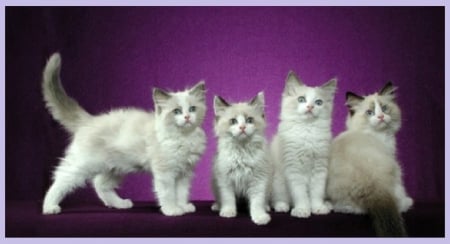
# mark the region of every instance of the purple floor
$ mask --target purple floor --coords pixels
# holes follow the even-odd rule
[[[273,220],[266,226],[257,226],[253,224],[245,211],[241,211],[236,219],[223,219],[209,209],[211,202],[195,202],[197,209],[196,213],[178,217],[165,217],[159,211],[155,203],[143,202],[135,202],[135,207],[129,210],[121,210],[109,209],[100,205],[100,203],[87,203],[77,204],[71,203],[63,205],[63,211],[60,215],[46,216],[40,215],[40,203],[27,201],[6,201],[6,237],[369,237],[374,235],[369,218],[365,216],[347,215],[334,213],[324,216],[313,216],[307,219],[292,218],[287,214],[271,214]],[[431,203],[417,203],[414,208],[404,215],[409,235],[413,237],[444,237],[444,205]]]

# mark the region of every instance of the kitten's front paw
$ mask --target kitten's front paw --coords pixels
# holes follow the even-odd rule
[[[61,210],[60,206],[56,205],[47,205],[43,206],[43,214],[48,215],[54,214],[58,214],[62,211]]]
[[[194,213],[196,211],[196,207],[191,203],[187,203],[187,204],[181,206],[182,208],[185,212],[186,213]]]
[[[231,218],[236,217],[237,213],[236,209],[234,208],[229,207],[225,207],[221,209],[219,215],[222,217],[227,218]]]
[[[413,204],[413,199],[409,197],[404,197],[406,198],[402,199],[400,207],[400,212],[405,212],[411,208]]]
[[[290,213],[292,215],[290,216],[301,218],[306,218],[310,217],[311,213],[311,210],[309,208],[301,207],[295,207],[297,208],[293,208]]]
[[[274,204],[274,208],[275,212],[282,212],[284,213],[289,211],[289,205],[287,203],[283,202],[277,202]]]
[[[324,202],[322,203],[313,205],[311,210],[313,214],[323,215],[326,214],[330,213],[330,212],[332,209],[332,205],[328,202]]]
[[[180,216],[184,214],[185,213],[183,209],[177,206],[163,206],[165,207],[161,207],[161,209],[162,213],[166,216]]]
[[[129,199],[123,199],[115,203],[112,207],[119,209],[128,209],[133,207],[133,202]]]
[[[211,210],[216,212],[220,210],[218,203],[213,203],[212,207],[211,205]]]
[[[270,215],[264,212],[261,213],[252,215],[251,216],[252,220],[255,224],[260,225],[265,225],[270,222],[271,219]]]

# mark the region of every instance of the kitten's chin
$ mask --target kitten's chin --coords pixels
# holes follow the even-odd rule
[[[235,136],[233,136],[234,138],[235,139],[239,141],[243,141],[247,140],[252,136],[245,133],[241,133]]]
[[[314,112],[306,112],[301,116],[302,120],[308,121],[313,120],[319,117],[317,116],[319,115],[312,113]]]
[[[177,124],[177,128],[182,131],[185,132],[189,132],[193,130],[197,127],[195,124],[188,122],[190,123],[185,123],[181,125]]]

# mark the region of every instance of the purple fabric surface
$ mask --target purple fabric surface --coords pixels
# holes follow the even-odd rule
[[[211,165],[216,146],[212,128],[213,120],[212,98],[216,94],[232,101],[247,100],[260,91],[266,92],[267,136],[271,138],[277,126],[281,94],[288,71],[292,69],[309,85],[319,85],[333,77],[339,77],[333,117],[333,131],[335,135],[344,130],[346,111],[344,104],[346,90],[361,94],[373,93],[389,79],[398,87],[398,101],[403,113],[403,126],[398,135],[398,156],[402,164],[407,190],[415,200],[444,202],[444,7],[205,7],[49,8],[6,7],[6,199],[41,200],[50,183],[50,173],[68,142],[68,135],[50,116],[44,107],[40,90],[41,74],[47,58],[53,51],[60,51],[63,58],[62,80],[67,92],[91,113],[99,113],[114,108],[131,106],[152,109],[151,88],[158,87],[175,90],[187,87],[202,79],[206,79],[208,112],[203,126],[208,136],[207,150],[197,168],[192,190],[192,200],[212,200],[210,187]],[[134,200],[152,200],[151,177],[144,174],[135,174],[126,178],[119,194]],[[96,198],[90,189],[83,189],[67,198],[67,202]]]
[[[178,217],[167,217],[162,215],[154,202],[136,202],[134,208],[129,210],[119,210],[106,208],[99,203],[91,202],[83,205],[77,204],[64,204],[63,213],[59,215],[47,216],[40,215],[40,207],[37,202],[29,201],[8,201],[6,205],[6,220],[5,233],[6,237],[370,237],[375,235],[368,216],[339,214],[334,213],[324,216],[314,215],[307,219],[292,218],[287,214],[271,213],[272,220],[267,226],[257,226],[251,220],[246,210],[241,208],[236,218],[228,219],[219,217],[217,213],[210,210],[212,202],[204,201],[195,202],[197,213]],[[444,204],[417,203],[416,208],[403,215],[410,237],[444,237]]]

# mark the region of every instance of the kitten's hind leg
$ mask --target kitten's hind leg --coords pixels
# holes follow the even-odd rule
[[[82,170],[78,167],[74,166],[74,164],[69,164],[65,158],[61,163],[56,169],[54,173],[54,181],[47,192],[44,199],[43,206],[43,214],[56,214],[60,213],[61,209],[59,205],[66,195],[70,193],[77,188],[83,186],[89,177],[89,173]]]
[[[99,197],[105,205],[105,206],[120,209],[127,209],[132,207],[133,205],[132,201],[128,199],[123,199],[117,195],[115,189],[120,183],[122,179],[122,176],[116,174],[108,173],[101,174],[97,174],[93,180],[93,184],[96,192]]]

